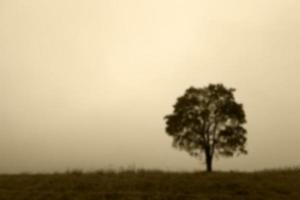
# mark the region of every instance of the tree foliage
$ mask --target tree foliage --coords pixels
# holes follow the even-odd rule
[[[225,156],[229,157],[238,154],[246,154],[247,152],[245,148],[246,140],[246,130],[243,126],[246,122],[245,113],[242,105],[236,102],[233,94],[235,89],[231,88],[227,88],[222,84],[211,84],[202,88],[191,87],[186,90],[184,95],[178,98],[176,104],[175,103],[173,113],[166,116],[166,132],[174,138],[173,143],[174,147],[185,150],[193,156],[200,157],[204,154],[206,161],[207,171],[212,171],[212,161],[215,156]]]

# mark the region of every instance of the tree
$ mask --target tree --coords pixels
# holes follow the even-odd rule
[[[173,137],[173,146],[182,150],[186,150],[191,155],[200,158],[205,155],[206,169],[210,173],[212,170],[212,164],[214,156],[216,157],[223,156],[230,157],[234,155],[246,154],[245,146],[246,142],[246,129],[242,126],[246,123],[245,114],[243,109],[243,105],[236,102],[233,94],[235,89],[231,88],[227,88],[222,84],[209,84],[208,86],[201,88],[190,87],[186,90],[184,95],[178,98],[172,114],[165,116],[166,124],[166,130],[167,134]]]

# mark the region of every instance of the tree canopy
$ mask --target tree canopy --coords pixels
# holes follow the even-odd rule
[[[229,157],[235,155],[244,154],[248,153],[245,148],[247,131],[243,126],[246,122],[246,117],[242,104],[236,102],[233,94],[235,89],[231,88],[227,88],[222,84],[209,84],[208,86],[201,88],[190,87],[186,90],[184,95],[178,98],[172,114],[165,116],[166,124],[166,132],[173,137],[173,146],[177,148],[185,150],[193,156],[200,158],[204,155],[206,160],[206,167],[207,171],[212,171],[212,162],[214,157],[225,156]]]

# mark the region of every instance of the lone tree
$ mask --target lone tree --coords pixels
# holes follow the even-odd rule
[[[206,164],[206,170],[211,173],[212,170],[212,163],[214,156],[223,156],[230,157],[236,154],[246,154],[245,146],[246,140],[246,129],[242,126],[246,123],[245,114],[242,104],[236,103],[233,93],[236,90],[232,88],[227,88],[222,84],[211,84],[206,87],[200,88],[191,87],[187,89],[184,95],[178,98],[172,114],[165,116],[166,124],[166,132],[174,138],[173,143],[174,147],[185,150],[191,155],[200,158],[201,158],[204,153]]]

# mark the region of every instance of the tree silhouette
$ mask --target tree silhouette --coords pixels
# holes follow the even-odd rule
[[[206,170],[210,173],[212,170],[212,164],[214,156],[223,156],[230,157],[234,155],[244,154],[248,153],[245,149],[246,137],[246,130],[243,126],[246,122],[245,115],[242,104],[236,103],[233,93],[236,90],[232,88],[227,88],[222,84],[209,84],[208,86],[201,88],[190,87],[186,90],[184,95],[178,98],[172,114],[165,116],[166,124],[166,132],[173,137],[173,146],[177,148],[185,150],[193,156],[201,158],[204,153],[206,164]]]

